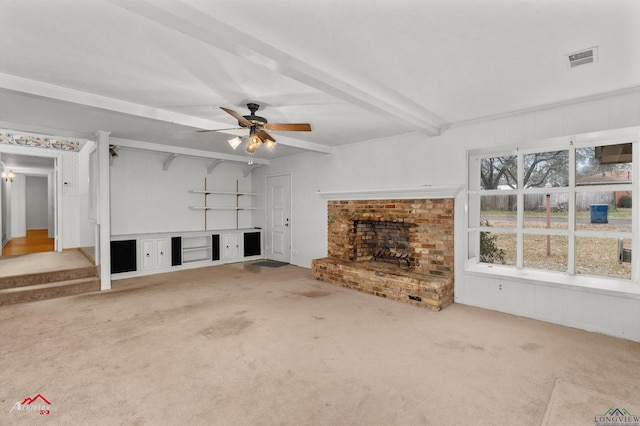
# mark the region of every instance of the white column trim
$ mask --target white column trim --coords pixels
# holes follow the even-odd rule
[[[97,225],[99,228],[99,257],[101,290],[107,290],[111,289],[111,270],[110,241],[111,237],[110,224],[110,198],[109,161],[110,157],[109,152],[109,132],[99,131],[96,134],[96,146],[98,158],[99,172],[98,180],[99,184],[97,214]]]

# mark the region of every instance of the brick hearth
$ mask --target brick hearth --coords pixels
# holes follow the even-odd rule
[[[440,199],[362,200],[328,202],[328,257],[312,260],[312,274],[316,279],[371,294],[439,311],[453,302],[454,261],[453,256],[454,227],[453,212],[454,198]],[[405,224],[402,233],[407,232],[408,254],[416,266],[410,269],[407,265],[372,261],[363,258],[362,251],[358,246],[361,237],[356,234],[360,222],[372,222]]]

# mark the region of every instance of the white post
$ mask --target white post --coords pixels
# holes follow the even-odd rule
[[[111,268],[110,249],[110,201],[109,156],[110,132],[98,131],[96,134],[96,147],[98,159],[98,193],[96,210],[98,233],[99,255],[97,260],[99,264],[101,286],[101,290],[109,290],[111,287],[110,272]]]
[[[547,229],[551,228],[551,220],[550,195],[548,192],[546,195],[546,227]],[[546,235],[547,249],[547,256],[551,256],[551,239],[550,235]],[[552,187],[551,183],[546,183],[544,188],[548,188]]]

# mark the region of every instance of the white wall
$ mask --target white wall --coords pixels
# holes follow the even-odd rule
[[[0,180],[0,184],[2,192],[2,199],[1,197],[0,202],[2,205],[2,209],[0,213],[2,216],[2,240],[0,243],[3,247],[11,237],[11,218],[10,214],[11,208],[11,182],[7,182],[4,180]],[[1,256],[1,250],[0,253]]]
[[[79,247],[95,247],[95,222],[92,222],[89,218],[89,155],[95,146],[95,141],[87,141],[78,154],[78,172],[79,176],[78,183],[78,192],[79,214],[80,219],[79,224]]]
[[[204,190],[205,178],[208,190],[235,192],[238,179],[240,191],[251,191],[251,177],[243,177],[244,164],[225,162],[218,165],[211,174],[207,174],[207,167],[212,163],[210,159],[179,156],[172,161],[167,171],[162,168],[168,155],[163,153],[122,148],[110,167],[111,197],[111,235],[122,235],[148,233],[199,231],[205,230],[205,212],[189,209],[189,206],[204,206],[204,195],[189,193],[189,190]],[[207,229],[236,229],[236,211],[225,211],[208,211],[207,216]],[[235,196],[219,196],[212,194],[207,199],[209,206],[218,205],[235,206]],[[240,212],[239,228],[252,227],[250,211]]]
[[[10,238],[16,238],[25,237],[27,229],[26,222],[26,176],[22,174],[16,173],[14,180],[11,184],[11,194],[10,211],[11,225]]]
[[[391,138],[346,146],[338,149],[334,154],[304,154],[273,161],[270,166],[257,169],[253,174],[255,188],[264,188],[266,176],[289,172],[292,176],[292,264],[310,268],[312,259],[326,256],[327,244],[327,217],[326,200],[317,194],[318,191],[415,187],[426,185],[463,184],[465,166],[463,162],[432,162],[433,157],[450,158],[452,152],[447,144],[439,143],[441,138],[428,138],[422,135],[412,134],[395,138]],[[264,216],[264,210],[255,213],[257,224]],[[264,207],[264,199],[260,198],[258,205]],[[262,222],[258,226],[266,227],[266,223]]]
[[[48,229],[48,192],[47,177],[37,176],[26,176],[26,226],[27,230],[37,230]]]
[[[326,201],[316,194],[318,190],[348,190],[413,187],[424,185],[466,185],[466,150],[493,147],[521,142],[524,146],[535,146],[536,140],[640,125],[640,91],[636,90],[573,104],[561,105],[503,117],[453,126],[438,137],[430,138],[415,134],[340,147],[331,155],[305,154],[272,161],[272,165],[255,170],[253,180],[255,188],[264,188],[266,176],[282,173],[292,173],[292,263],[309,268],[312,259],[327,256],[327,224]],[[465,196],[462,192],[456,199],[455,239],[456,285],[456,302],[474,305],[606,333],[640,341],[640,299],[599,294],[587,294],[581,289],[563,289],[561,293],[535,283],[502,282],[511,286],[509,300],[492,303],[493,297],[486,293],[491,290],[478,279],[464,271],[464,216]],[[263,210],[255,212],[256,225],[265,226],[259,222],[264,215]],[[591,313],[595,305],[599,307],[598,314]],[[566,314],[567,306],[571,306],[571,317]],[[258,205],[265,206],[262,196]],[[488,279],[493,287],[496,280]],[[534,294],[536,299],[527,301]],[[563,302],[558,304],[559,295]]]

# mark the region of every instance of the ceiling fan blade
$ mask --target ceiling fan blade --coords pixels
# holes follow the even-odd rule
[[[230,109],[223,107],[219,107],[223,110],[237,119],[239,123],[248,127],[251,127],[253,124],[248,120],[238,113]]]
[[[235,128],[218,129],[210,130],[199,130],[195,132],[217,132],[222,131],[237,130],[244,129],[241,127],[237,127]]]
[[[269,140],[275,142],[275,138],[274,140],[268,133],[263,130],[260,130],[255,133],[263,140]]]
[[[288,124],[284,123],[268,123],[264,125],[264,129],[275,131],[311,131],[311,126],[307,123],[292,123]]]

